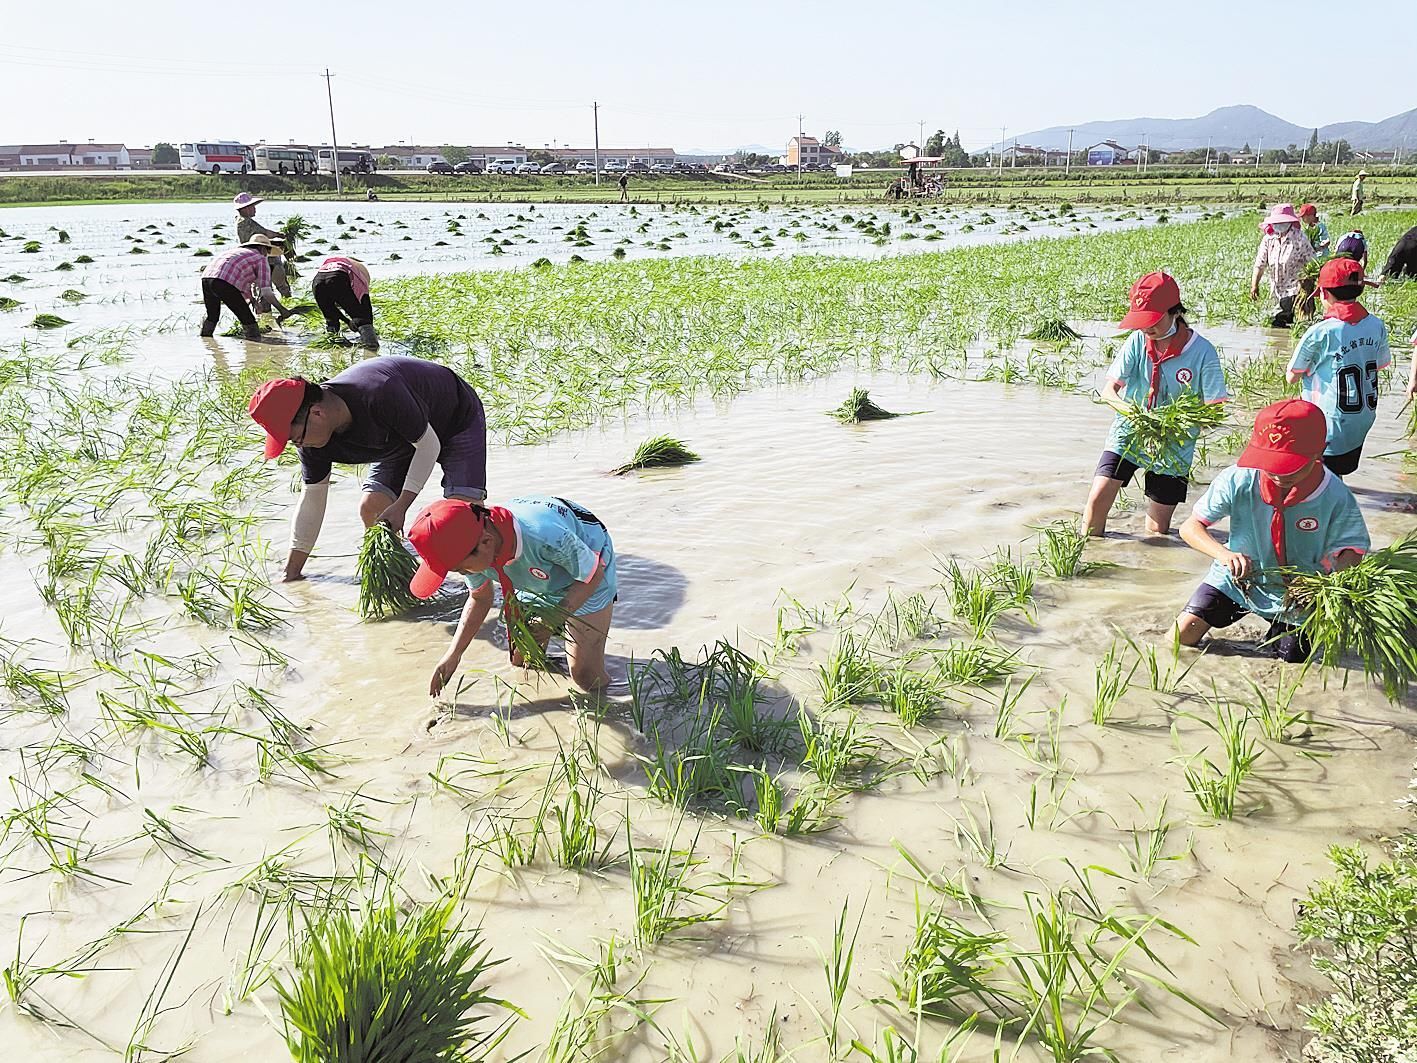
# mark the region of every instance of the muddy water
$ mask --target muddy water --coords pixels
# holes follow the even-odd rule
[[[921,211],[886,206],[729,208],[597,205],[345,203],[282,201],[262,205],[257,219],[270,226],[299,213],[313,228],[300,251],[319,256],[337,247],[366,261],[378,279],[419,274],[524,266],[541,257],[564,263],[575,253],[588,261],[680,255],[774,256],[808,252],[870,257],[1056,235],[1122,229],[1156,222],[1156,212],[1100,208],[1081,209],[1065,217],[1019,209],[925,208]],[[212,242],[217,234],[234,241],[234,213],[226,203],[32,207],[0,210],[0,294],[25,304],[0,316],[0,345],[37,334],[29,325],[37,313],[52,313],[73,323],[57,334],[67,339],[102,329],[136,330],[158,340],[151,357],[181,367],[181,347],[162,341],[166,333],[194,334],[200,321],[198,275],[210,259],[192,256],[201,248],[219,253],[232,247]],[[886,236],[862,232],[853,223],[867,216],[892,227]],[[583,221],[590,244],[577,247],[567,234]],[[85,294],[79,303],[61,298],[67,290]],[[35,254],[21,250],[30,239],[43,245]],[[314,264],[303,264],[306,282]],[[1195,214],[1177,211],[1177,221]],[[93,262],[74,264],[84,254]],[[60,229],[71,239],[60,244]]]
[[[1094,665],[1118,629],[1158,644],[1206,565],[1179,542],[1145,538],[1137,511],[1121,514],[1093,556],[1119,566],[1066,584],[1041,583],[1036,623],[1015,617],[1000,624],[999,639],[1039,671],[1021,706],[1020,730],[1041,732],[1047,710],[1067,700],[1060,746],[1069,784],[1057,816],[1029,828],[1024,808],[1041,767],[995,735],[991,695],[962,701],[953,717],[915,730],[912,740],[956,739],[969,769],[923,782],[906,773],[845,802],[836,828],[798,841],[759,837],[749,821],[691,818],[676,838],[722,872],[735,842],[742,845],[738,876],[765,886],[740,892],[722,920],[649,949],[635,997],[658,1000],[657,1031],[639,1030],[604,1058],[663,1060],[666,1033],[717,1060],[740,1033],[758,1039],[774,1012],[785,1045],[809,1060],[827,1057],[817,1014],[830,1011],[820,958],[844,903],[862,927],[840,1029],[871,1044],[884,1023],[910,1034],[914,1023],[874,1003],[910,938],[916,896],[931,902],[895,843],[943,879],[959,876],[998,908],[998,925],[1019,932],[1025,892],[1075,881],[1073,868],[1101,865],[1127,873],[1124,827],[1147,825],[1167,801],[1170,856],[1148,884],[1090,875],[1100,900],[1167,919],[1195,942],[1149,936],[1182,985],[1223,1021],[1220,1025],[1148,988],[1153,1015],[1135,1009],[1097,1038],[1125,1059],[1197,1062],[1292,1058],[1302,1042],[1299,1008],[1317,982],[1292,950],[1295,903],[1325,868],[1330,843],[1379,839],[1409,818],[1393,803],[1405,794],[1414,752],[1409,714],[1353,680],[1346,690],[1309,678],[1295,700],[1327,725],[1307,747],[1270,743],[1242,797],[1243,814],[1218,825],[1200,814],[1185,789],[1178,757],[1218,743],[1183,711],[1205,706],[1133,687],[1105,730],[1089,722]],[[613,675],[659,648],[772,638],[781,591],[807,604],[848,599],[857,610],[878,610],[889,591],[935,593],[937,557],[973,558],[1029,539],[1029,526],[1078,512],[1109,416],[1084,396],[1019,386],[844,375],[809,386],[765,391],[562,439],[551,446],[493,450],[492,493],[559,493],[593,508],[612,529],[620,559],[621,595],[609,648]],[[431,704],[423,690],[448,638],[455,600],[435,616],[364,626],[352,620],[355,481],[339,483],[310,580],[287,590],[296,618],[278,644],[298,661],[277,689],[284,706],[347,761],[321,785],[251,785],[250,765],[234,755],[198,774],[159,754],[111,776],[133,801],[86,798],[106,840],[143,829],[133,805],[162,810],[207,858],[173,860],[137,845],[95,865],[123,885],[65,885],[11,871],[0,884],[3,938],[13,941],[19,912],[36,912],[23,943],[47,963],[163,897],[155,915],[103,952],[85,981],[46,980],[36,990],[51,1005],[121,1049],[161,969],[195,919],[198,930],[187,948],[151,1043],[168,1049],[194,1038],[193,1061],[282,1058],[270,986],[223,1015],[227,977],[247,946],[255,905],[229,889],[267,855],[314,875],[358,864],[322,830],[326,808],[357,792],[413,897],[431,895],[425,875],[448,876],[467,832],[485,836],[488,809],[527,811],[538,772],[593,721],[567,708],[564,681],[527,679],[484,634],[463,662],[474,682],[450,707]],[[567,990],[542,949],[595,954],[597,939],[631,937],[634,917],[623,858],[601,873],[573,875],[545,860],[512,872],[485,855],[466,905],[500,958],[494,990],[525,1009],[504,1056],[545,1043]],[[637,845],[662,843],[671,817],[646,796],[633,753],[646,751],[616,699],[598,730],[603,831],[624,833],[620,813],[628,807]],[[1292,670],[1242,652],[1250,621],[1194,664],[1187,689],[1244,697],[1251,679],[1268,691]],[[1378,544],[1411,526],[1411,483],[1378,458],[1350,477]],[[81,1034],[42,1027],[9,1009],[0,1012],[0,1040],[26,1060],[100,1060],[112,1055]],[[678,434],[705,459],[689,468],[615,478],[605,475],[647,434]],[[810,704],[815,693],[810,657],[831,645],[830,629],[808,636],[804,656],[783,658],[771,687]],[[883,406],[920,415],[850,428],[823,415],[857,382]],[[428,778],[450,754],[463,757],[442,770],[534,768],[499,790],[496,776],[460,777],[477,796],[463,804]],[[986,802],[1004,864],[990,871],[957,839],[955,822],[985,817]],[[1267,334],[1206,330],[1233,353],[1266,350]],[[1384,404],[1370,452],[1398,445],[1393,402]],[[31,604],[27,580],[8,559],[7,599]],[[882,737],[905,749],[913,741],[867,708]],[[963,1059],[990,1059],[992,1037],[979,1036]],[[39,610],[20,607],[25,630],[41,633]],[[921,1045],[932,1045],[947,1028],[926,1022]]]

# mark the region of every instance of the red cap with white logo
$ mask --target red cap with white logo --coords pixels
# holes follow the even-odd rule
[[[1129,294],[1129,311],[1121,320],[1120,327],[1124,329],[1140,329],[1153,327],[1173,308],[1181,304],[1179,285],[1173,278],[1164,272],[1154,272],[1144,276],[1134,283]]]
[[[1264,408],[1257,414],[1250,442],[1237,460],[1237,466],[1258,469],[1273,475],[1286,476],[1298,472],[1311,462],[1323,455],[1326,446],[1327,426],[1325,415],[1317,405],[1301,399],[1287,399]]]

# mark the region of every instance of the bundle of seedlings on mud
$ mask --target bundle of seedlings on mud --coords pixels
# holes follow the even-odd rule
[[[406,612],[421,603],[410,591],[409,585],[418,568],[418,563],[397,534],[384,522],[377,522],[366,531],[358,555],[356,567],[359,584],[359,615],[366,620],[382,619]]]
[[[844,424],[852,424],[864,422],[891,419],[908,415],[883,409],[871,400],[867,389],[857,387],[852,390],[845,401],[829,414]]]
[[[1039,341],[1059,343],[1069,342],[1081,339],[1082,335],[1070,327],[1067,322],[1059,318],[1041,320],[1033,329],[1024,334],[1024,338],[1033,341]]]
[[[1127,420],[1127,453],[1137,455],[1159,464],[1172,460],[1190,441],[1194,434],[1218,427],[1225,422],[1227,414],[1222,404],[1208,402],[1193,391],[1185,391],[1171,402],[1148,410],[1134,404],[1123,415]]]
[[[456,897],[448,897],[403,915],[395,898],[389,897],[353,913],[339,906],[314,917],[295,952],[292,980],[276,983],[284,1018],[284,1039],[295,1063],[416,1063],[483,1059],[507,1036],[507,1024],[485,1030],[486,1016],[475,1012],[492,1006],[520,1014],[514,1006],[489,994],[484,986],[489,972],[503,961],[492,959],[479,931],[465,929],[454,920]]]
[[[613,475],[621,476],[635,470],[650,468],[675,467],[697,462],[701,460],[700,456],[687,448],[684,442],[667,435],[660,435],[647,440],[638,447],[628,462],[612,470]]]
[[[1334,667],[1345,654],[1360,658],[1365,676],[1378,679],[1389,699],[1397,700],[1406,694],[1417,675],[1417,530],[1382,549],[1370,552],[1357,565],[1331,574],[1287,571],[1287,604],[1305,614],[1301,629],[1313,647],[1313,655],[1326,667]]]

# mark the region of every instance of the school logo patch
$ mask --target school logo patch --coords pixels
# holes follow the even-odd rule
[[[548,573],[541,569],[536,567],[532,567],[528,569],[531,576],[543,580],[548,579]]]
[[[1189,384],[1193,379],[1193,371],[1189,368],[1180,368],[1176,374],[1176,380],[1182,384]]]
[[[1313,517],[1305,517],[1296,522],[1296,526],[1299,530],[1309,532],[1316,531],[1319,527],[1319,521]]]

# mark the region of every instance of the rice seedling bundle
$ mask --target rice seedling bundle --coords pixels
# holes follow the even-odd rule
[[[1417,532],[1411,532],[1390,546],[1370,553],[1352,568],[1331,574],[1288,572],[1287,604],[1306,613],[1301,629],[1313,647],[1314,656],[1326,666],[1333,666],[1344,653],[1359,657],[1366,677],[1379,679],[1387,696],[1394,700],[1406,694],[1417,675]]]
[[[488,972],[503,961],[491,959],[478,931],[464,931],[452,922],[453,903],[450,899],[401,918],[396,901],[389,899],[356,917],[346,910],[334,910],[312,926],[295,954],[295,972],[290,983],[276,983],[285,1019],[284,1037],[292,1057],[298,1063],[453,1063],[483,1058],[503,1037],[497,1030],[478,1029],[486,1019],[469,1013],[488,1004],[511,1009],[509,1004],[490,996],[482,984]]]
[[[31,324],[33,328],[44,330],[60,328],[69,324],[68,320],[53,314],[42,313],[35,316]]]
[[[882,409],[870,399],[867,389],[853,388],[847,399],[829,414],[843,423],[851,424],[863,422],[896,418],[903,415]]]
[[[25,241],[20,253],[38,253],[41,249],[41,243],[36,240]]]
[[[1124,414],[1128,422],[1128,455],[1140,455],[1158,464],[1164,463],[1188,444],[1195,433],[1217,427],[1226,421],[1226,412],[1221,404],[1207,402],[1193,391],[1186,391],[1170,403],[1148,410],[1134,405]]]
[[[86,254],[81,254],[74,259],[75,264],[92,264],[94,260],[92,257]]]
[[[619,476],[638,469],[662,467],[676,467],[700,461],[700,456],[688,449],[682,441],[666,435],[660,435],[647,440],[638,447],[628,462],[612,470],[612,474]]]
[[[1081,339],[1081,335],[1061,319],[1054,318],[1042,321],[1030,331],[1024,334],[1024,338],[1035,341],[1068,342]]]
[[[362,619],[381,619],[408,611],[420,602],[409,590],[409,584],[419,564],[403,545],[396,532],[379,521],[366,531],[357,559],[357,572],[360,588],[358,609]]]
[[[0,311],[11,311],[22,305],[21,301],[10,297],[0,296]]]
[[[59,297],[65,301],[77,303],[87,298],[87,294],[81,291],[74,289],[66,289]]]

